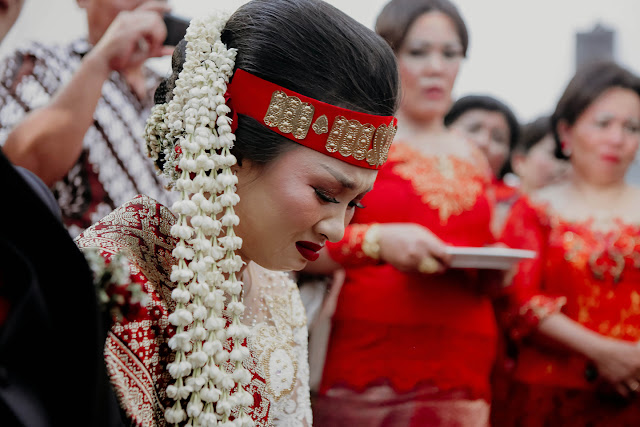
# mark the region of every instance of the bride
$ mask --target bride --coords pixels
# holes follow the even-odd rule
[[[384,163],[396,129],[395,111],[399,86],[394,56],[390,48],[374,33],[325,2],[310,0],[254,0],[241,7],[228,20],[220,15],[195,19],[173,55],[173,74],[160,85],[146,132],[148,153],[182,198],[169,209],[144,196],[138,196],[86,230],[77,241],[99,271],[110,271],[102,296],[114,318],[105,348],[105,358],[110,379],[129,423],[136,425],[310,425],[306,319],[296,285],[283,271],[300,269],[315,259],[326,241],[339,241],[362,197],[372,188],[379,167]]]

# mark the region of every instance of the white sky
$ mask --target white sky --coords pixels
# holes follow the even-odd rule
[[[494,0],[455,0],[469,28],[470,44],[468,57],[462,67],[453,96],[461,96],[471,93],[483,93],[496,96],[511,106],[521,120],[526,121],[551,111],[574,70],[575,33],[592,29],[598,21],[617,30],[615,51],[617,60],[635,72],[640,74],[640,0]],[[64,41],[86,33],[84,14],[77,6],[75,0],[27,0],[24,9],[16,25],[0,47],[0,55],[4,55],[25,40]],[[328,0],[334,5],[372,29],[377,14],[388,0]],[[246,1],[242,0],[170,0],[176,13],[186,16],[208,13],[213,8],[233,10]]]

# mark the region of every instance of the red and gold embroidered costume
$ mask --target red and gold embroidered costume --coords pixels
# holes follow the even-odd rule
[[[511,336],[519,342],[517,359],[509,398],[503,411],[506,425],[531,426],[555,425],[570,426],[612,426],[637,425],[640,414],[640,400],[636,397],[625,402],[597,381],[587,381],[590,364],[585,357],[548,340],[533,340],[531,334],[543,316],[559,311],[585,327],[605,336],[633,342],[640,340],[640,225],[615,221],[610,224],[599,224],[592,220],[578,222],[568,220],[553,211],[549,205],[523,197],[514,204],[505,228],[502,240],[511,247],[532,249],[538,252],[536,259],[522,262],[508,290],[511,304],[506,316]]]
[[[115,321],[109,333],[105,347],[105,359],[110,379],[121,406],[132,425],[147,426],[167,426],[163,411],[173,403],[167,396],[166,389],[172,380],[166,365],[174,358],[167,341],[175,334],[175,327],[169,323],[168,317],[175,304],[170,295],[176,284],[169,279],[172,265],[176,263],[171,253],[177,241],[169,235],[176,218],[169,210],[148,197],[139,196],[113,212],[84,232],[76,241],[80,248],[99,248],[103,257],[108,261],[114,254],[125,251],[130,262],[131,282],[140,284],[151,300],[142,314],[133,320]],[[246,390],[252,394],[254,403],[248,412],[256,426],[269,426],[279,422],[302,426],[311,424],[308,377],[306,318],[296,284],[284,273],[271,272],[252,263],[247,267],[252,286],[244,301],[246,306],[243,322],[252,329],[247,343],[251,354],[243,363],[253,376]],[[231,370],[231,364],[227,361],[225,367]]]
[[[489,374],[494,358],[496,330],[491,301],[474,271],[452,270],[440,275],[401,272],[390,265],[372,260],[362,250],[363,236],[372,223],[414,223],[426,227],[448,244],[459,246],[481,246],[491,243],[493,239],[490,229],[491,205],[485,191],[489,181],[489,169],[476,166],[479,162],[450,155],[428,156],[406,145],[394,144],[389,153],[389,160],[380,170],[374,189],[362,200],[367,209],[358,210],[341,243],[327,244],[331,257],[346,268],[346,278],[336,308],[320,392],[323,396],[337,389],[346,388],[359,393],[378,385],[390,386],[395,394],[387,403],[400,396],[419,400],[448,402],[458,399],[473,401],[489,400]],[[403,416],[416,426],[428,418],[428,407],[418,403],[403,411]]]

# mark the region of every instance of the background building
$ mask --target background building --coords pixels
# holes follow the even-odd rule
[[[577,32],[576,37],[576,46],[575,67],[577,70],[581,66],[588,63],[607,60],[612,61],[616,60],[614,50],[615,30],[607,28],[601,23],[597,23],[592,31]]]

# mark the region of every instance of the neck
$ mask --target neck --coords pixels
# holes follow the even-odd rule
[[[628,187],[627,183],[623,179],[615,182],[603,184],[595,183],[589,181],[583,178],[578,174],[574,172],[571,179],[571,184],[576,192],[578,193],[590,204],[601,207],[610,206],[614,206],[620,199],[627,189]]]
[[[443,134],[447,132],[441,115],[436,115],[424,118],[417,118],[407,114],[400,110],[397,115],[398,121],[398,139],[402,139],[405,143],[414,140],[421,140],[420,136],[431,136],[439,134]]]
[[[249,264],[252,261],[247,261],[242,267],[240,271],[237,273],[237,277],[243,282],[243,297],[245,300],[250,293],[252,286],[250,273]]]

